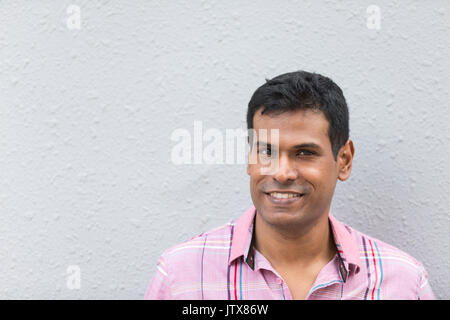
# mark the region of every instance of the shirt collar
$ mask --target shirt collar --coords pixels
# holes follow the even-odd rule
[[[256,211],[256,207],[252,206],[234,223],[232,239],[231,250],[229,260],[229,265],[236,259],[241,256],[244,256],[244,259],[253,270],[254,264],[254,253],[250,254],[250,250],[252,249],[253,231],[254,219]]]
[[[359,272],[360,268],[359,250],[351,233],[352,232],[350,228],[337,220],[330,212],[329,215],[329,220],[337,250],[337,254],[339,263],[339,271],[343,281],[345,282],[350,272]],[[251,269],[254,270],[254,252],[252,242],[253,238],[254,220],[256,212],[256,208],[252,206],[234,223],[233,230],[231,249],[229,260],[229,265],[236,259],[242,256]]]

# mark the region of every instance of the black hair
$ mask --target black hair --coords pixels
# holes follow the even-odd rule
[[[278,114],[289,111],[307,109],[320,110],[324,115],[328,121],[328,135],[331,143],[334,160],[337,161],[337,155],[339,151],[349,138],[349,114],[347,104],[342,91],[330,78],[314,73],[299,70],[294,72],[287,73],[277,76],[272,79],[266,79],[266,83],[259,87],[254,93],[249,101],[247,115],[247,129],[253,129],[253,121],[254,115],[261,107],[263,109],[261,114]]]

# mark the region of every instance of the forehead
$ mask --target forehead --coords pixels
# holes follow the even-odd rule
[[[267,139],[270,141],[270,129],[279,129],[279,135],[280,145],[295,145],[299,143],[313,142],[322,146],[329,145],[328,128],[329,123],[324,115],[321,111],[308,109],[304,110],[298,110],[285,112],[278,114],[267,114],[261,115],[262,108],[255,113],[253,124],[256,133],[258,136],[258,129],[268,129]]]

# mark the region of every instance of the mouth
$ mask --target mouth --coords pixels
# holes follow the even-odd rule
[[[264,193],[267,198],[272,204],[281,205],[290,205],[296,203],[296,204],[303,200],[305,194],[286,192],[271,192],[269,193]]]

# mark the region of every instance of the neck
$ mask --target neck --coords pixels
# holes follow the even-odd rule
[[[264,255],[274,267],[279,266],[286,266],[293,265],[306,267],[318,263],[327,263],[336,255],[336,250],[327,215],[323,215],[316,221],[293,229],[285,230],[281,230],[264,222],[260,215],[256,214],[255,221],[254,232],[255,240],[254,244],[256,249]]]

